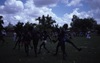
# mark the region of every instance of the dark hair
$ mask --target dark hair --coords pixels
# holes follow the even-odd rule
[[[68,28],[68,24],[64,24],[63,27],[63,28],[67,29]]]

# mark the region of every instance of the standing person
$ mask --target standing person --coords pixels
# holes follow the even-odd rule
[[[65,44],[64,37],[65,33],[64,30],[60,29],[59,28],[58,35],[58,43],[56,47],[56,53],[53,55],[57,55],[58,51],[58,48],[61,47],[61,50],[63,54],[63,59],[65,59]]]
[[[38,54],[39,53],[41,53],[41,49],[42,45],[43,47],[47,52],[47,53],[51,52],[45,47],[47,46],[45,46],[47,42],[47,41],[48,36],[50,40],[50,38],[46,31],[43,31],[42,34],[41,38],[42,36],[42,43],[40,45]]]
[[[0,31],[0,42],[1,40],[3,45],[5,43],[4,34],[3,35],[2,31]]]
[[[16,49],[17,45],[19,50],[20,50],[20,48],[22,41],[23,35],[22,37],[23,31],[23,23],[18,22],[14,29],[14,32],[16,33],[16,37],[15,41],[16,39],[15,44],[13,48],[14,49]]]
[[[89,30],[86,34],[86,38],[89,39],[91,38],[91,35]]]
[[[2,21],[3,16],[0,16],[0,41],[2,41],[2,45],[5,41],[4,38],[4,34],[1,32],[4,30],[3,23],[4,25],[3,19]]]
[[[25,31],[27,32],[24,32],[23,37],[24,46],[26,55],[29,56],[29,48],[31,40],[31,36],[29,31]]]
[[[17,39],[17,35],[16,32],[13,32],[13,40],[15,43]]]
[[[28,24],[26,23],[23,28],[23,32],[22,39],[23,42],[26,55],[29,56],[29,50],[31,39],[32,35],[31,37],[31,32],[29,30],[30,24]]]
[[[40,34],[38,30],[34,28],[33,29],[32,31],[31,31],[33,43],[34,47],[35,57],[37,57],[37,48],[40,36],[39,37]]]
[[[53,55],[57,55],[58,51],[58,48],[61,47],[61,50],[63,54],[62,53],[63,58],[64,60],[66,55],[65,48],[65,42],[67,42],[71,44],[79,51],[82,49],[76,47],[70,40],[68,36],[67,30],[68,26],[67,24],[64,24],[62,28],[59,30],[58,35],[58,43],[56,49],[56,53]]]

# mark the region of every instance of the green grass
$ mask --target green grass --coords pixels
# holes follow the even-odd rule
[[[6,42],[5,44],[1,45],[1,42],[0,45],[0,63],[100,63],[100,59],[99,61],[100,55],[100,36],[92,36],[92,38],[90,39],[86,39],[86,37],[74,37],[71,41],[78,47],[82,48],[82,51],[78,52],[71,44],[67,43],[66,44],[66,49],[67,55],[66,60],[62,60],[62,53],[59,47],[59,52],[58,56],[53,56],[53,54],[55,51],[57,43],[52,43],[48,42],[46,46],[47,46],[47,48],[52,52],[47,54],[45,50],[43,49],[42,48],[42,53],[37,56],[39,57],[35,58],[34,56],[34,52],[33,48],[32,51],[30,48],[30,56],[28,57],[25,56],[24,48],[22,47],[20,51],[17,49],[14,50],[12,49],[14,45],[14,42],[13,42],[11,37],[7,37],[5,38]],[[40,43],[39,44],[40,46]]]

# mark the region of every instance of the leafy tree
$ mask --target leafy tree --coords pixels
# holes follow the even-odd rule
[[[39,25],[38,26],[41,30],[45,30],[50,29],[53,27],[53,23],[56,23],[56,21],[52,19],[52,17],[48,15],[46,16],[43,15],[42,17],[37,17],[39,18],[35,19],[39,21]]]
[[[73,15],[72,21],[71,25],[73,30],[78,32],[82,31],[80,32],[86,32],[86,31],[94,29],[94,27],[97,23],[96,22],[93,18],[87,18],[81,19],[75,15]]]

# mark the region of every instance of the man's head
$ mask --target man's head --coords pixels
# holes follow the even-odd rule
[[[69,28],[68,27],[68,24],[64,24],[63,27],[65,29]]]

